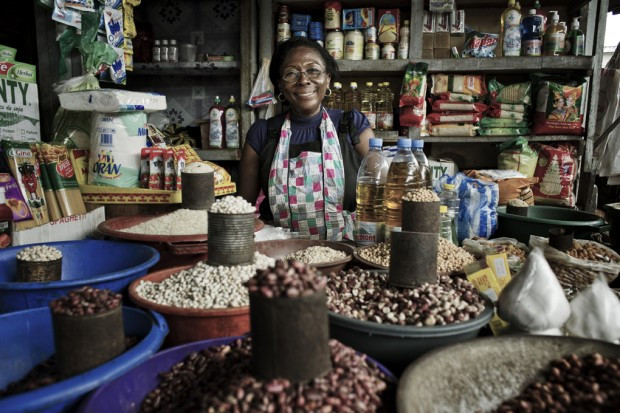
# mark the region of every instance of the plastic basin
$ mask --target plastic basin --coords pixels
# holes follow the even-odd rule
[[[479,330],[491,320],[494,311],[492,303],[486,299],[486,308],[477,318],[463,322],[440,326],[419,327],[382,324],[374,322],[358,320],[340,315],[329,311],[330,337],[336,339],[362,353],[366,354],[379,362],[398,375],[414,360],[429,351],[451,344],[475,338],[478,336]]]
[[[62,280],[42,283],[27,283],[15,282],[16,276],[16,253],[26,246],[21,246],[0,250],[0,313],[47,306],[50,301],[61,296],[74,289],[87,285],[119,292],[126,288],[134,279],[147,273],[148,269],[157,263],[160,254],[154,249],[144,245],[118,242],[94,240],[82,240],[47,243],[43,244],[57,247],[62,253]]]
[[[528,217],[506,213],[506,207],[498,207],[498,230],[494,237],[511,237],[528,244],[530,235],[547,237],[549,229],[554,228],[565,228],[573,231],[577,237],[582,237],[593,232],[599,232],[605,224],[605,221],[597,215],[581,211],[558,207],[546,206],[532,206],[528,208]]]
[[[19,412],[68,412],[74,407],[81,397],[105,383],[119,376],[145,361],[159,349],[168,330],[164,320],[160,315],[124,306],[123,311],[125,334],[129,336],[137,336],[141,338],[139,343],[121,355],[102,365],[83,373],[39,389],[11,396],[0,398],[0,412],[6,413]],[[5,388],[11,382],[19,379],[24,376],[34,367],[54,354],[54,341],[50,310],[46,308],[38,308],[0,315],[0,336],[4,339],[0,351],[0,388]]]
[[[345,258],[338,260],[325,263],[312,264],[312,266],[324,273],[337,272],[344,269],[348,263],[352,260],[355,248],[348,244],[342,242],[318,240],[296,239],[288,239],[286,240],[278,240],[264,241],[255,243],[256,251],[262,254],[276,259],[281,258],[291,253],[296,252],[314,246],[321,246],[344,252],[348,255]]]
[[[213,339],[184,345],[169,349],[154,356],[150,360],[113,381],[105,384],[83,401],[77,413],[104,413],[115,412],[132,413],[139,412],[141,403],[145,396],[159,384],[158,374],[169,371],[173,365],[181,361],[189,354],[207,348],[215,346],[228,344],[241,337],[228,337],[224,338]],[[378,367],[389,377],[394,378],[393,374],[380,364],[375,362]]]
[[[223,337],[237,336],[250,331],[249,306],[221,309],[208,309],[182,308],[158,304],[147,300],[139,296],[136,289],[141,281],[161,282],[172,275],[193,266],[182,266],[154,272],[136,280],[129,287],[129,297],[137,306],[160,313],[165,318],[169,328],[169,333],[165,342],[166,347],[209,339]]]
[[[600,341],[569,337],[533,336],[517,336],[489,337],[443,348],[427,354],[408,367],[401,377],[398,387],[397,400],[397,410],[401,413],[468,413],[478,411],[492,411],[504,400],[517,396],[532,381],[539,379],[538,373],[546,367],[550,361],[572,353],[582,355],[598,352],[607,357],[620,358],[620,346]]]

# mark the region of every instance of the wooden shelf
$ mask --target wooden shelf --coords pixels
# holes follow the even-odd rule
[[[130,75],[150,75],[154,76],[171,75],[197,76],[235,75],[240,73],[240,62],[234,61],[232,62],[177,62],[147,63],[138,63],[134,64],[134,70],[127,72]]]
[[[277,11],[279,2],[288,5],[291,9],[291,13],[307,13],[319,11],[323,14],[324,6],[324,1],[310,0],[288,0],[284,2],[281,0],[272,0],[272,10]],[[388,6],[374,0],[340,0],[343,9],[345,8],[374,7],[376,11],[377,9],[388,8]],[[391,0],[389,3],[389,8],[410,8],[411,4],[411,0]]]
[[[374,134],[376,138],[382,138],[384,143],[394,143],[398,140],[399,135],[398,131],[393,131],[373,130]]]
[[[196,152],[202,160],[215,161],[236,161],[240,160],[241,156],[241,149],[197,149]]]
[[[517,138],[517,136],[491,136],[459,137],[439,137],[430,136],[426,137],[420,137],[427,143],[499,143],[511,140]],[[536,136],[523,136],[531,142],[547,142],[570,141],[580,141],[584,140],[584,136],[570,135],[558,135]]]

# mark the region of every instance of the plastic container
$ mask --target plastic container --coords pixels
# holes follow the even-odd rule
[[[118,377],[144,362],[159,349],[168,330],[165,322],[160,315],[132,308],[124,307],[123,312],[125,334],[129,336],[137,336],[142,339],[132,348],[110,361],[89,371],[42,388],[0,399],[0,412],[7,413],[44,412],[70,412],[82,396],[104,384]],[[18,380],[38,364],[54,354],[54,339],[52,329],[50,308],[38,308],[0,315],[0,335],[5,342],[0,351],[0,388],[5,388],[9,382]]]
[[[439,236],[449,241],[454,244],[458,244],[455,241],[455,237],[456,233],[453,230],[453,219],[449,216],[447,206],[441,204],[440,209],[440,217],[439,232]]]
[[[426,188],[432,189],[432,176],[429,162],[423,150],[424,146],[424,140],[412,140],[412,152],[417,161],[419,166],[422,179]]]
[[[377,114],[375,104],[375,94],[373,86],[373,82],[366,82],[365,86],[362,90],[361,97],[361,111],[366,117],[370,125],[371,129],[375,130],[377,126]]]
[[[523,19],[522,24],[523,29],[522,38],[522,54],[525,56],[532,56],[536,57],[542,55],[542,29],[544,20],[542,16],[538,15],[536,9],[531,9],[528,16]]]
[[[108,413],[112,412],[135,413],[139,411],[140,405],[145,396],[159,384],[158,374],[171,370],[173,365],[181,361],[190,353],[216,346],[229,344],[240,337],[227,337],[199,342],[176,347],[160,353],[150,359],[150,360],[115,380],[110,382],[93,392],[80,406],[77,413]],[[394,375],[383,366],[371,359],[383,373],[394,379]]]
[[[460,205],[460,200],[456,191],[454,184],[449,184],[445,183],[443,186],[443,191],[439,196],[440,200],[440,204],[447,206],[448,210],[447,212],[449,217],[451,218],[453,222],[452,226],[454,229],[455,234],[458,234],[458,220]],[[457,244],[458,246],[458,238],[456,238]]]
[[[357,82],[350,82],[349,90],[344,93],[344,110],[349,111],[354,109],[360,111],[361,111],[361,93],[358,89]]]
[[[47,243],[43,245],[53,246],[60,250],[63,256],[62,265],[62,280],[42,283],[16,283],[16,255],[24,246],[13,247],[8,249],[0,250],[0,313],[15,311],[31,308],[47,306],[50,301],[64,295],[71,290],[87,285],[97,288],[104,288],[117,292],[121,292],[135,279],[147,273],[148,269],[155,265],[159,259],[159,253],[153,248],[144,245],[110,241],[90,240]]]
[[[585,35],[580,29],[579,17],[574,17],[571,26],[571,30],[566,37],[565,46],[565,50],[567,55],[578,56],[583,56],[585,53]]]
[[[551,11],[552,19],[551,17],[552,22],[546,29],[543,38],[543,55],[548,56],[558,56],[564,54],[566,33],[563,27],[559,23],[559,16],[557,11]]]
[[[501,20],[500,25],[502,48],[503,56],[520,56],[521,48],[521,34],[520,30],[521,16],[520,10],[515,7],[515,0],[508,0],[508,6],[501,15]]]
[[[381,241],[381,236],[383,220],[383,206],[385,190],[385,184],[389,167],[382,150],[382,139],[378,138],[371,138],[369,151],[364,158],[358,171],[356,190],[356,200],[357,204],[356,215],[356,222],[355,241],[356,245],[370,245]]]
[[[147,300],[139,296],[136,291],[137,285],[142,281],[160,282],[181,271],[193,266],[186,266],[171,268],[155,272],[134,281],[129,287],[129,297],[137,306],[160,313],[165,319],[169,329],[169,333],[165,341],[165,346],[168,347],[208,339],[244,334],[250,331],[249,306],[221,309],[208,309],[182,308],[158,304]]]

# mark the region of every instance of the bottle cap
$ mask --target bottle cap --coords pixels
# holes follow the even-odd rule
[[[444,183],[443,186],[444,189],[447,190],[453,190],[455,189],[455,185],[453,184]]]
[[[154,45],[157,46],[161,45],[161,41],[159,40],[154,40]]]
[[[367,82],[365,83],[367,87],[371,87],[373,86],[373,82]]]
[[[411,139],[405,138],[398,138],[397,145],[398,148],[411,148]]]
[[[413,148],[420,148],[420,149],[424,147],[424,141],[420,139],[415,139],[417,140],[413,140],[412,145]]]
[[[175,39],[172,39],[169,41],[170,45],[176,45],[177,43]]]
[[[407,26],[408,27],[410,23],[410,22],[409,20],[405,20],[404,22],[404,26]]]
[[[355,88],[356,90],[357,86],[357,82],[350,82],[350,86],[351,88]]]
[[[579,21],[579,17],[574,17],[571,26],[571,28],[575,29],[579,28],[580,24]]]
[[[236,101],[235,97],[233,96],[235,95],[231,95],[229,101],[231,103],[235,103]]]
[[[370,138],[369,142],[369,146],[372,147],[377,147],[381,148],[382,146],[383,140],[380,138]]]
[[[334,88],[338,89],[342,88],[342,84],[339,82],[334,82]]]
[[[442,213],[442,214],[447,212],[447,206],[445,205],[441,205],[440,208],[440,213]]]
[[[557,11],[552,11],[550,12],[552,16],[552,21],[556,22],[556,24],[559,20],[559,16]]]
[[[168,45],[168,40],[164,39],[162,41],[161,39],[161,44],[164,45]]]
[[[536,9],[530,9],[529,11],[529,15],[532,16],[536,15]]]

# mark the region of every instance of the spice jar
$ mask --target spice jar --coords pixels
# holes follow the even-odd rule
[[[152,62],[153,62],[157,63],[161,61],[161,44],[160,40],[154,40],[154,44],[152,50]]]
[[[340,15],[342,7],[341,3],[337,1],[328,1],[324,3],[325,10],[324,13],[324,26],[326,30],[340,29],[341,24],[340,19],[341,21]]]
[[[381,58],[384,59],[391,60],[395,59],[396,50],[393,43],[385,43],[382,48],[381,54]]]
[[[350,60],[362,60],[364,53],[364,37],[361,31],[356,29],[348,31],[345,37],[344,41],[345,47],[344,54],[344,58]]]
[[[339,30],[334,30],[327,33],[325,41],[326,41],[326,48],[328,52],[334,59],[339,60],[343,58],[344,52],[344,37],[343,33]]]
[[[163,62],[168,62],[168,56],[169,46],[168,40],[162,40],[161,42],[160,55],[160,61]]]
[[[177,43],[175,39],[170,39],[170,44],[168,50],[168,61],[171,62],[177,62],[178,60],[178,52]]]
[[[365,59],[370,60],[378,60],[380,57],[380,46],[376,43],[377,37],[376,27],[371,27],[366,30]]]

